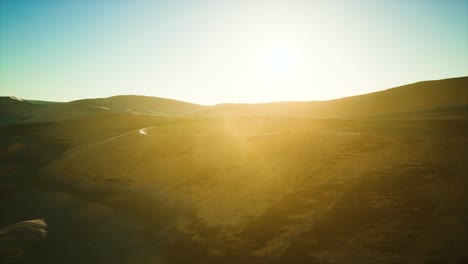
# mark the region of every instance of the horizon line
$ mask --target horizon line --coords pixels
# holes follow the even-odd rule
[[[377,93],[382,92],[401,87],[425,82],[438,81],[453,79],[468,78],[468,75],[462,75],[464,76],[451,77],[439,79],[431,79],[413,82],[404,84],[366,93],[357,94],[334,98],[319,100],[283,100],[273,101],[251,102],[223,102],[211,104],[207,104],[197,103],[189,101],[172,98],[155,96],[151,95],[135,94],[120,94],[112,95],[105,97],[92,97],[80,98],[68,101],[59,101],[43,99],[30,99],[19,97],[15,95],[0,95],[0,97],[8,97],[14,100],[23,101],[34,101],[56,103],[67,103],[74,102],[82,100],[105,99],[115,97],[131,96],[140,97],[144,97],[155,98],[180,102],[203,106],[230,105],[234,104],[245,105],[265,104],[276,103],[291,103],[298,102],[296,103],[317,102],[324,102],[365,95]]]

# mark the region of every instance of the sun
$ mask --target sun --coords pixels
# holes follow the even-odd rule
[[[286,75],[294,70],[295,58],[291,49],[286,48],[276,47],[269,50],[266,55],[264,63],[265,63],[264,68],[265,74],[274,76],[279,75]]]
[[[167,79],[167,86],[178,87],[209,104],[213,102],[254,103],[277,101],[323,100],[339,97],[343,87],[350,85],[343,80],[349,81],[356,64],[352,54],[343,49],[338,37],[333,33],[333,23],[316,25],[311,28],[307,22],[310,16],[298,9],[281,8],[282,6],[269,5],[265,10],[262,6],[252,12],[243,12],[226,19],[226,23],[223,27],[213,26],[208,38],[211,45],[202,46],[204,51],[185,56],[183,51],[178,60],[167,60],[177,66],[181,63],[187,67],[176,67],[183,78],[173,77]],[[314,19],[321,20],[321,14],[314,14]],[[172,69],[168,67],[161,70]],[[338,71],[341,75],[337,76]]]
[[[256,66],[257,69],[255,89],[251,89],[250,100],[256,102],[276,101],[282,98],[287,99],[291,87],[295,87],[297,83],[297,60],[293,50],[287,47],[273,46],[262,51],[263,55]]]

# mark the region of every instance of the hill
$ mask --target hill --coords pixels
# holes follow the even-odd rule
[[[28,100],[24,100],[13,97],[0,97],[0,125],[6,125],[18,123],[50,122],[54,122],[86,117],[98,114],[107,114],[124,113],[139,114],[159,116],[179,116],[198,111],[204,106],[174,100],[154,97],[127,95],[129,96],[118,96],[106,98],[90,99],[81,100],[64,103]]]
[[[16,263],[111,263],[120,264],[143,263],[181,264],[190,263],[279,263],[313,263],[346,264],[352,261],[356,263],[464,263],[468,257],[468,187],[467,168],[468,128],[465,78],[417,83],[370,94],[322,102],[278,103],[251,105],[219,105],[210,108],[166,99],[128,96],[83,100],[66,103],[52,103],[3,98],[3,109],[16,124],[0,126],[0,227],[31,219],[44,219],[48,226],[47,238],[29,249]],[[55,122],[36,122],[41,117],[56,116]],[[66,113],[80,113],[70,117]],[[15,120],[15,114],[24,118]]]
[[[0,97],[0,125],[5,125],[19,123],[46,122],[53,122],[89,116],[97,114],[116,113],[125,113],[173,117],[180,117],[184,116],[200,118],[227,117],[245,117],[260,116],[298,118],[358,118],[412,112],[436,111],[440,110],[445,111],[452,109],[462,115],[466,115],[466,108],[468,104],[468,77],[441,80],[420,82],[373,93],[326,101],[292,102],[277,102],[257,104],[221,104],[213,106],[204,106],[186,102],[155,97],[127,95],[115,96],[107,98],[86,99],[63,103],[28,100],[23,100],[13,97]]]
[[[82,105],[90,107],[96,107],[107,108],[109,112],[118,113],[128,112],[140,114],[171,116],[178,116],[199,111],[204,108],[203,106],[191,103],[169,99],[155,97],[128,95],[121,95],[107,98],[89,99],[78,100],[69,102],[74,105]]]
[[[418,111],[425,111],[446,108],[456,108],[468,106],[468,77],[462,77],[442,80],[420,82],[393,88],[387,90],[361,95],[326,101],[298,102],[282,102],[258,104],[226,104],[218,105],[196,113],[195,116],[206,117],[216,117],[265,116],[307,118],[349,118],[362,117]]]

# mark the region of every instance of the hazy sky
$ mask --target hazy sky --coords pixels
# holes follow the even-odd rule
[[[286,100],[320,100],[370,92],[422,80],[448,78],[468,75],[468,0],[416,0],[296,1],[214,0],[210,1],[102,0],[0,0],[0,95],[14,95],[22,98],[63,101],[121,94],[139,94],[171,98],[205,104],[225,102],[256,102]]]

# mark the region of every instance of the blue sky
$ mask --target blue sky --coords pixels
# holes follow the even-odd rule
[[[89,0],[79,1],[57,0],[1,0],[0,5],[0,95],[12,95],[22,98],[61,101],[126,94],[139,94],[171,98],[205,104],[228,102],[257,102],[287,100],[321,100],[370,92],[417,81],[455,77],[468,75],[468,0],[424,1],[304,1],[211,1]]]

